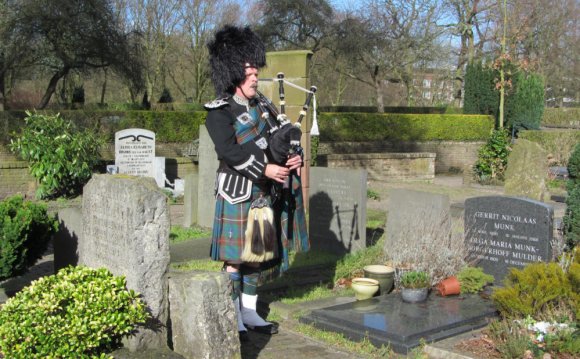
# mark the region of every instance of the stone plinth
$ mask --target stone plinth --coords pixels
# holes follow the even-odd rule
[[[198,358],[241,358],[240,346],[237,327],[236,315],[230,295],[230,283],[227,274],[219,272],[207,272],[191,271],[187,272],[171,271],[169,281],[169,298],[171,305],[171,328],[173,347],[174,351],[189,359]]]

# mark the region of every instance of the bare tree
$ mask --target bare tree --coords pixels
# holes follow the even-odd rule
[[[174,53],[180,57],[174,59],[174,66],[168,66],[168,73],[174,84],[185,97],[191,97],[197,103],[201,103],[212,93],[209,72],[208,52],[206,45],[216,28],[225,23],[235,23],[240,9],[238,3],[228,0],[211,1],[207,0],[194,0],[184,2],[181,15],[183,19],[183,29],[179,37],[180,44]],[[189,81],[184,81],[183,76],[177,76],[179,67],[179,73],[184,73]]]
[[[292,1],[282,0],[258,0],[256,10],[260,15],[256,29],[259,34],[266,43],[268,48],[276,50],[297,49],[306,49],[316,52],[322,48],[324,40],[328,35],[333,14],[333,10],[327,0],[296,0]]]
[[[144,74],[146,95],[145,102],[150,103],[154,92],[158,90],[158,83],[166,81],[164,76],[167,72],[165,61],[169,53],[173,48],[172,35],[183,25],[183,19],[181,15],[181,8],[183,4],[183,0],[126,0],[125,9],[125,21],[129,28],[140,35],[140,46],[142,53],[144,64]]]
[[[139,72],[130,73],[135,63],[128,52],[127,37],[120,30],[108,0],[60,1],[39,0],[41,1],[24,0],[11,3],[20,37],[16,36],[15,39],[29,38],[34,40],[34,52],[43,56],[38,58],[37,64],[50,71],[51,77],[44,95],[38,107],[45,108],[53,95],[60,80],[72,71],[83,72],[98,68],[113,67],[126,76],[139,77]]]
[[[488,33],[490,18],[488,15],[490,11],[497,7],[497,3],[492,0],[445,0],[444,5],[445,10],[448,10],[454,17],[452,21],[444,26],[450,28],[452,35],[460,38],[460,47],[458,53],[455,74],[455,88],[454,92],[455,102],[455,106],[459,107],[462,100],[462,93],[465,65],[482,56],[485,44],[490,40],[490,34]]]
[[[386,81],[403,83],[407,90],[407,103],[411,100],[412,81],[416,66],[421,63],[427,63],[436,59],[438,40],[443,31],[437,26],[438,14],[438,3],[426,0],[414,0],[410,1],[398,0],[371,0],[366,2],[356,15],[349,15],[336,26],[334,47],[336,52],[347,59],[349,66],[341,70],[346,76],[366,84],[374,89],[376,97],[376,105],[379,112],[384,112],[384,101],[383,86]]]

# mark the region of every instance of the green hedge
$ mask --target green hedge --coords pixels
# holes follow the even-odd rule
[[[569,158],[573,150],[577,143],[580,143],[580,130],[569,130],[548,130],[550,131],[534,130],[520,131],[517,137],[537,143],[549,153],[551,157],[551,165],[567,166]]]
[[[545,108],[541,123],[542,126],[561,127],[565,127],[580,128],[580,108]]]
[[[199,137],[199,126],[205,122],[206,111],[116,111],[66,110],[60,112],[62,117],[66,120],[70,120],[82,129],[87,128],[98,132],[103,140],[110,142],[114,141],[114,135],[117,131],[128,128],[142,128],[156,132],[156,141],[161,143],[172,142],[189,142]],[[0,113],[0,143],[9,143],[12,132],[16,131],[24,125],[25,112],[21,111],[5,111]],[[42,114],[55,114],[55,111],[37,111]]]
[[[384,113],[425,114],[463,114],[463,108],[447,107],[406,107],[404,106],[392,107],[384,107]],[[318,112],[341,112],[339,113],[350,112],[377,113],[377,106],[323,106],[318,108]]]
[[[369,141],[431,141],[435,140],[448,141],[478,141],[487,140],[494,125],[494,121],[491,116],[483,115],[466,115],[400,114],[336,113],[321,113],[318,118],[320,133],[320,141],[352,141],[356,142]]]

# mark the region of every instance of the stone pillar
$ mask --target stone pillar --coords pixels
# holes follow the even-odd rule
[[[307,89],[311,86],[308,75],[310,67],[310,62],[312,55],[312,51],[302,50],[290,51],[268,52],[266,55],[267,67],[262,70],[260,76],[262,78],[276,78],[277,73],[282,72],[285,74],[285,79],[297,85]],[[312,124],[311,114],[309,114],[302,120],[302,135],[301,144],[304,150],[304,166],[302,169],[302,178],[303,192],[306,209],[308,209],[309,187],[309,173],[311,157],[310,150],[310,132]],[[296,122],[306,99],[306,93],[289,86],[284,86],[285,91],[286,113],[292,122]],[[278,82],[260,82],[260,89],[264,95],[272,99],[273,103],[279,108]]]
[[[241,358],[240,344],[238,336],[236,313],[233,302],[230,297],[230,283],[228,275],[222,272],[180,271],[171,271],[169,275],[169,299],[171,307],[171,329],[173,350],[188,359],[199,358],[221,358],[228,359]]]

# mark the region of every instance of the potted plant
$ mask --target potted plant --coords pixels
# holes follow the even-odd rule
[[[462,294],[469,293],[476,293],[482,290],[488,284],[494,282],[494,276],[484,273],[482,267],[465,267],[458,273],[457,277],[460,283],[461,291]]]
[[[430,279],[429,275],[425,272],[421,271],[410,271],[404,273],[401,277],[400,283],[401,287],[401,293],[403,301],[413,303],[420,302],[426,300],[428,293],[430,285]]]

